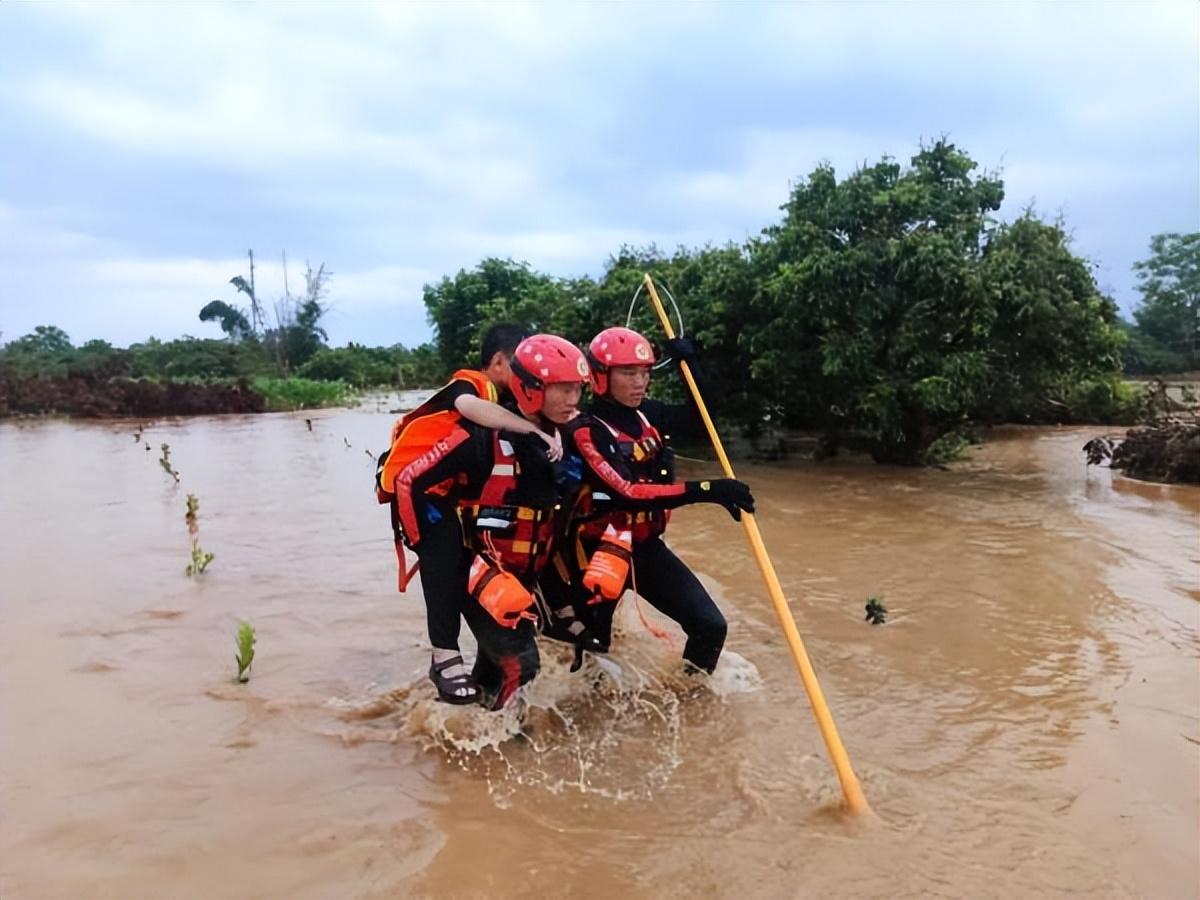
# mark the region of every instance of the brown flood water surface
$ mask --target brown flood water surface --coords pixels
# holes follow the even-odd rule
[[[570,676],[562,649],[544,646],[545,668],[517,711],[493,715],[433,703],[420,594],[398,595],[385,508],[375,506],[368,482],[391,417],[374,404],[357,410],[183,420],[153,424],[135,444],[135,422],[0,423],[0,897],[899,897],[1198,897],[1200,889],[1200,489],[1142,484],[1084,465],[1080,446],[1094,430],[1003,430],[949,471],[892,469],[851,462],[740,467],[758,497],[759,522],[845,743],[877,818],[855,822],[838,813],[839,788],[740,528],[714,507],[677,512],[670,542],[700,573],[731,621],[727,653],[711,683],[696,685],[678,673],[679,632],[653,637],[626,597],[615,653]],[[200,543],[217,556],[204,578],[187,579],[186,492],[200,497]],[[244,617],[260,635],[250,683],[234,685],[234,632]],[[862,604],[880,594],[891,612],[886,627],[865,624]],[[165,440],[183,480],[177,488],[155,462]],[[687,464],[687,475],[715,474],[715,466]]]

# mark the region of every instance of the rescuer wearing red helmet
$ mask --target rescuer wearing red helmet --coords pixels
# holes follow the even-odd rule
[[[487,328],[480,341],[479,369],[460,369],[453,374],[449,383],[393,425],[390,447],[379,456],[376,472],[377,501],[390,505],[394,545],[399,565],[399,590],[404,593],[416,566],[410,571],[405,552],[406,543],[415,548],[419,563],[428,634],[432,648],[430,675],[442,700],[452,703],[476,703],[480,696],[463,663],[459,643],[461,613],[456,600],[465,590],[460,586],[463,551],[462,534],[453,509],[434,496],[419,504],[417,522],[420,532],[415,541],[408,541],[401,526],[393,486],[397,475],[409,463],[432,450],[438,440],[449,435],[454,426],[464,419],[488,428],[531,433],[548,444],[551,460],[561,458],[561,442],[500,404],[508,395],[511,356],[529,333],[523,325],[500,321]]]
[[[557,564],[545,572],[540,583],[552,613],[549,634],[567,640],[583,633],[590,645],[582,649],[608,649],[615,602],[605,602],[584,585],[584,561],[593,557],[610,528],[617,536],[628,532],[632,546],[630,565],[640,595],[682,626],[687,638],[683,658],[695,668],[712,673],[723,647],[727,629],[725,618],[694,574],[662,541],[672,507],[697,502],[719,503],[737,520],[742,511],[754,512],[753,498],[747,485],[732,478],[676,483],[668,441],[679,425],[690,431],[695,412],[686,405],[673,406],[645,397],[655,356],[648,339],[629,328],[615,327],[599,332],[587,349],[595,398],[588,410],[565,427],[564,454],[578,453],[584,463],[584,489],[574,510],[576,551],[559,554]],[[689,341],[676,340],[667,345],[674,358],[695,358]],[[607,552],[621,554],[610,541]]]
[[[478,653],[470,679],[485,706],[497,709],[538,672],[539,660],[534,638],[532,589],[551,552],[561,489],[541,439],[508,431],[494,431],[462,420],[427,453],[406,465],[393,480],[399,516],[404,536],[419,548],[420,526],[417,510],[422,501],[432,498],[454,510],[462,544],[469,548],[453,583],[460,596],[453,599],[477,639]],[[582,388],[589,379],[589,369],[582,351],[564,339],[539,333],[520,342],[512,356],[509,385],[522,416],[550,436],[577,415]]]

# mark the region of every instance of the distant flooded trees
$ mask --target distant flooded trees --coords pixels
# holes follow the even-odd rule
[[[1131,328],[1126,360],[1128,371],[1140,373],[1176,372],[1200,369],[1200,233],[1164,233],[1151,238],[1151,255],[1134,266],[1143,302],[1133,313],[1137,325]]]
[[[963,445],[973,423],[1127,421],[1136,415],[1136,392],[1121,379],[1122,361],[1133,371],[1161,371],[1166,364],[1200,366],[1200,235],[1158,235],[1152,241],[1152,257],[1137,266],[1144,298],[1135,326],[1120,321],[1114,301],[1098,291],[1089,262],[1073,253],[1064,221],[1044,221],[1030,208],[1008,223],[995,217],[1004,197],[1004,181],[947,140],[924,146],[905,165],[887,156],[841,177],[824,163],[796,183],[782,206],[782,218],[745,243],[675,249],[620,247],[599,279],[550,277],[524,262],[491,258],[424,287],[423,299],[436,340],[420,347],[330,347],[322,326],[328,272],[306,266],[305,294],[294,297],[285,289],[270,327],[255,285],[254,264],[229,282],[250,301],[249,310],[219,299],[200,310],[201,319],[219,324],[227,339],[148,340],[122,351],[98,340],[75,349],[61,330],[46,325],[0,349],[0,371],[164,379],[223,379],[287,375],[357,387],[434,385],[455,368],[474,364],[481,333],[494,321],[512,320],[583,343],[607,325],[626,322],[652,336],[659,332],[647,304],[630,305],[646,270],[668,285],[680,307],[686,332],[701,347],[706,397],[719,416],[755,436],[788,426],[822,431],[823,453],[845,446],[868,450],[877,460],[905,463],[936,462]],[[654,391],[681,398],[675,379],[659,378]]]
[[[1133,392],[1120,382],[1122,334],[1114,301],[1099,292],[1086,261],[1073,254],[1062,222],[1042,222],[1031,209],[1007,225],[994,218],[1005,194],[999,175],[980,172],[969,155],[944,140],[922,148],[905,166],[888,157],[839,179],[832,166],[823,163],[793,187],[780,221],[746,243],[662,253],[655,248],[621,248],[600,279],[553,279],[517,262],[490,259],[424,290],[440,359],[447,368],[469,363],[479,335],[493,320],[512,319],[583,342],[605,325],[624,321],[642,272],[651,271],[670,286],[681,307],[687,332],[704,348],[701,359],[718,413],[754,433],[780,424],[821,429],[827,448],[851,444],[883,461],[922,463],[930,449],[962,443],[950,438],[973,422],[1105,420],[1127,415]],[[633,325],[652,335],[658,331],[646,308],[635,308]],[[673,378],[659,381],[670,392]]]

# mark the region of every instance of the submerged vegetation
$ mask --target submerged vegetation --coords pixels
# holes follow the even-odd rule
[[[256,641],[255,629],[248,622],[242,621],[236,636],[237,653],[235,659],[238,668],[237,675],[237,681],[243,683],[248,682],[250,675],[250,669],[255,655],[254,648]]]
[[[881,598],[873,596],[868,598],[865,604],[865,614],[864,621],[868,621],[873,625],[881,625],[886,623],[887,609]]]
[[[1128,431],[1125,438],[1113,449],[1111,465],[1134,477],[1156,481],[1200,484],[1200,425],[1193,423],[1173,422]]]
[[[170,459],[170,445],[164,442],[160,446],[161,455],[159,461],[161,468],[169,475],[173,478],[176,484],[181,480],[178,471],[174,469]],[[190,510],[190,502],[189,504],[189,512]]]
[[[186,512],[185,519],[191,540],[191,561],[185,570],[188,576],[200,575],[204,573],[207,567],[216,558],[213,553],[204,551],[199,543],[198,508],[198,500],[194,494],[188,493],[186,501]],[[162,446],[166,448],[166,443]]]

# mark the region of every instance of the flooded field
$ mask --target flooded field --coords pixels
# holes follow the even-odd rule
[[[1139,483],[1084,465],[1080,446],[1096,429],[1004,429],[950,471],[889,469],[851,462],[741,467],[759,502],[759,522],[875,820],[851,822],[838,812],[839,789],[741,529],[713,507],[677,512],[669,540],[702,576],[731,622],[727,652],[710,685],[698,687],[678,674],[679,634],[651,635],[628,596],[614,654],[569,675],[562,651],[545,646],[545,669],[517,711],[494,715],[433,703],[420,595],[397,595],[386,508],[375,505],[369,481],[392,417],[377,406],[303,414],[214,417],[151,423],[136,443],[137,422],[2,422],[0,430],[0,897],[140,897],[1197,897],[1200,879],[1200,488]],[[184,520],[186,493],[199,496],[200,543],[216,557],[202,579],[184,576],[191,546]],[[259,645],[249,684],[235,684],[234,635],[242,618],[256,625]],[[862,604],[877,594],[891,610],[887,626],[865,624]],[[160,443],[169,442],[179,486],[157,464]],[[687,464],[687,475],[716,474],[716,465]]]

